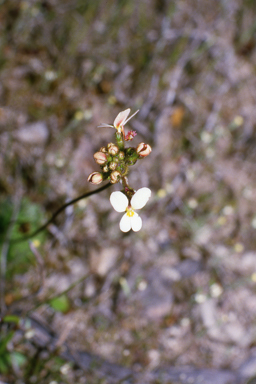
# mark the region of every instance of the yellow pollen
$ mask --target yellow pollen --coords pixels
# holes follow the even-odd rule
[[[134,213],[133,209],[131,208],[127,208],[127,216],[129,217],[133,217]]]

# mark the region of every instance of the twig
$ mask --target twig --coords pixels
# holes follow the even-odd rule
[[[166,96],[166,105],[171,107],[175,100],[178,87],[185,67],[188,62],[191,58],[198,47],[200,46],[201,42],[196,40],[194,40],[188,50],[186,50],[182,56],[178,59],[176,66],[173,71],[173,74],[169,85],[169,89]]]
[[[207,119],[205,124],[204,129],[205,130],[209,132],[213,132],[212,131],[216,125],[218,118],[219,113],[223,104],[222,103],[221,96],[222,96],[229,91],[230,87],[230,85],[226,83],[224,83],[219,89],[219,90],[212,108],[212,110]]]
[[[92,195],[100,192],[106,189],[112,185],[113,184],[109,183],[93,191],[88,192],[68,202],[59,208],[45,224],[40,227],[30,234],[26,236],[16,239],[9,240],[11,244],[16,243],[22,242],[31,238],[37,235],[44,230],[45,230],[48,225],[53,222],[56,217],[64,210],[69,206],[84,198],[86,198]]]
[[[45,279],[44,260],[37,248],[34,246],[33,242],[29,241],[29,246],[31,251],[34,255],[36,259],[38,266],[38,270],[39,280],[40,282],[37,290],[34,294],[34,295],[38,295],[41,291],[43,288]]]
[[[159,79],[159,75],[154,74],[151,79],[150,87],[147,100],[145,102],[140,111],[140,118],[141,120],[145,120],[146,117],[148,117],[150,111],[155,101],[157,95],[158,89]]]
[[[28,315],[36,309],[45,304],[50,304],[51,301],[55,299],[60,297],[61,296],[66,294],[67,293],[77,285],[87,279],[90,275],[91,274],[87,274],[77,280],[73,283],[66,289],[59,293],[37,304],[25,314]]]

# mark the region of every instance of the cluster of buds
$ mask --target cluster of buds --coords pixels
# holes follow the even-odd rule
[[[142,220],[135,210],[143,208],[147,202],[151,195],[150,189],[144,187],[136,191],[129,186],[127,176],[129,167],[135,164],[139,159],[143,159],[151,153],[151,148],[149,144],[141,143],[135,147],[125,147],[125,142],[133,140],[136,135],[136,131],[129,131],[125,136],[124,125],[139,111],[136,111],[129,119],[130,109],[128,109],[119,113],[114,121],[113,125],[105,124],[101,124],[100,127],[110,127],[116,129],[115,135],[116,143],[109,143],[106,147],[102,147],[93,155],[96,162],[101,168],[101,172],[94,172],[89,175],[88,181],[94,184],[100,184],[102,181],[107,180],[114,184],[120,181],[124,187],[123,191],[113,192],[110,197],[110,201],[114,209],[118,212],[125,212],[120,222],[120,231],[127,232],[131,229],[136,232],[140,230],[142,226]]]
[[[131,147],[125,148],[125,141],[131,141],[136,135],[136,131],[130,131],[126,136],[124,132],[124,126],[130,118],[134,116],[135,114],[128,119],[127,118],[130,112],[130,108],[124,111],[119,113],[114,122],[113,126],[107,124],[103,124],[99,127],[112,127],[116,129],[116,144],[110,142],[106,147],[102,147],[93,155],[96,162],[101,168],[101,172],[94,172],[89,175],[88,181],[94,184],[99,184],[104,180],[108,180],[113,184],[114,184],[122,180],[128,174],[128,167],[134,165],[138,159],[141,159],[149,155],[151,151],[151,147],[147,144],[141,143],[136,147]]]

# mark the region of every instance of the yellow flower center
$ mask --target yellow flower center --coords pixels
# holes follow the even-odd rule
[[[128,217],[133,217],[134,213],[134,210],[131,208],[127,208],[126,211],[128,213],[126,213]]]

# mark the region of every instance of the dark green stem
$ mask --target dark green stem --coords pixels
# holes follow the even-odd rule
[[[72,205],[80,200],[84,198],[86,198],[92,195],[100,192],[106,189],[112,185],[113,184],[109,183],[95,190],[86,193],[68,202],[59,208],[46,223],[30,234],[26,236],[16,239],[14,239],[10,240],[10,244],[17,243],[27,240],[37,235],[42,231],[45,230],[48,225],[53,222],[56,217],[66,208],[71,205]]]

